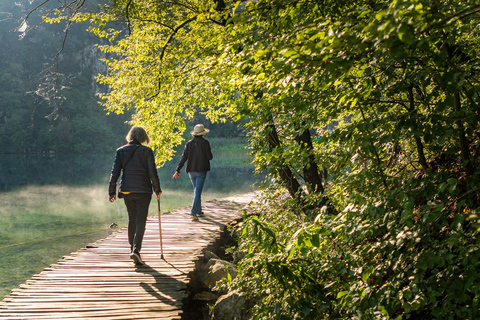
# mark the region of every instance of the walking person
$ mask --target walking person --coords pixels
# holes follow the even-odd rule
[[[198,217],[204,215],[201,206],[201,195],[208,170],[210,172],[210,161],[213,157],[209,142],[204,137],[210,130],[205,128],[203,124],[196,124],[191,134],[194,138],[186,143],[180,162],[172,179],[176,179],[180,176],[180,172],[186,161],[186,171],[189,175],[194,190],[194,194],[191,212],[191,219],[195,221],[199,221]]]
[[[143,127],[139,126],[133,126],[126,136],[127,144],[117,149],[109,181],[109,202],[115,201],[117,197],[116,192],[118,178],[122,175],[119,185],[118,198],[123,198],[128,212],[128,237],[131,251],[130,258],[138,265],[144,264],[140,255],[149,207],[152,197],[152,188],[158,199],[162,193],[155,163],[154,155],[152,149],[145,145],[151,141]]]

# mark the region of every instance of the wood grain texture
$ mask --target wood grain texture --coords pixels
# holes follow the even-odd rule
[[[194,271],[195,263],[200,257],[204,249],[218,238],[226,225],[234,219],[241,217],[239,210],[247,206],[255,197],[254,192],[204,203],[202,208],[206,215],[198,221],[191,221],[189,217],[189,208],[180,209],[161,215],[163,250],[164,259],[161,260],[158,216],[149,217],[141,253],[146,265],[136,267],[129,257],[129,249],[127,229],[123,228],[105,239],[100,240],[64,257],[15,289],[0,302],[0,319],[181,319],[182,309],[182,300],[187,297],[186,291],[190,273]]]

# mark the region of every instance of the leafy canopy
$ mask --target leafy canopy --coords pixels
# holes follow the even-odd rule
[[[134,123],[144,125],[152,135],[160,163],[169,159],[185,128],[185,121],[193,119],[198,111],[205,113],[212,121],[242,120],[247,128],[250,148],[257,170],[268,172],[269,189],[256,217],[248,220],[242,234],[240,247],[248,253],[240,266],[240,277],[228,285],[241,289],[256,302],[254,312],[257,319],[343,319],[347,318],[384,319],[424,318],[449,319],[478,317],[480,245],[474,222],[478,218],[480,173],[478,163],[480,147],[479,42],[480,8],[476,1],[421,0],[361,1],[262,0],[241,2],[223,1],[176,1],[118,0],[108,2],[95,12],[78,12],[67,18],[92,22],[91,31],[111,42],[101,49],[109,55],[109,74],[97,76],[100,82],[109,86],[111,91],[101,96],[106,110],[120,113],[129,108],[135,108]]]

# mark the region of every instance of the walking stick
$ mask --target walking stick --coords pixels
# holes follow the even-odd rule
[[[160,196],[157,197],[158,207],[158,217],[159,225],[160,243],[161,255],[161,259],[165,260],[163,254],[163,250],[162,235],[161,218],[160,201]]]

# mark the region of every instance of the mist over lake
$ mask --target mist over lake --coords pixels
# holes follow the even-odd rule
[[[108,181],[115,153],[86,155],[3,155],[0,160],[0,257],[0,297],[2,298],[14,288],[59,259],[95,241],[106,237],[115,230],[109,227],[114,221],[120,228],[127,225],[127,213],[122,200],[108,203]],[[238,151],[217,146],[215,151],[215,140],[212,144],[214,155],[212,171],[208,173],[202,198],[205,201],[234,194],[252,191],[254,183],[262,177],[253,174],[253,166],[246,163],[249,159],[243,148]],[[174,159],[158,170],[163,193],[161,197],[162,213],[190,205],[193,197],[192,187],[188,176],[183,170],[180,179],[171,180],[179,159]],[[151,205],[149,215],[157,215],[156,205]]]

